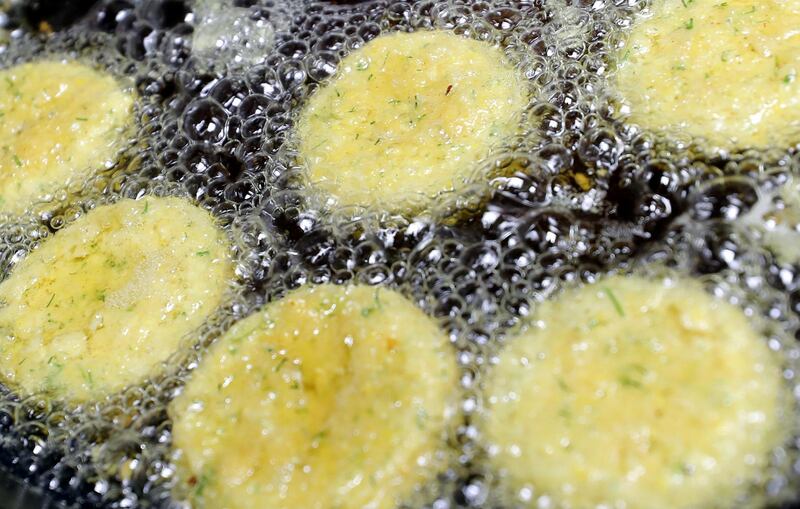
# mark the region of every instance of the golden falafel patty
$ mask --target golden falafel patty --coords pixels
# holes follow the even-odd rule
[[[0,210],[15,213],[22,212],[32,204],[73,183],[82,183],[96,172],[112,165],[124,141],[125,128],[131,123],[133,95],[111,76],[78,62],[41,61],[18,65],[0,72]]]
[[[633,507],[670,508],[731,507],[759,478],[767,464],[770,451],[782,442],[791,410],[782,380],[780,363],[740,310],[707,294],[697,282],[678,279],[661,281],[617,276],[582,288],[570,290],[538,308],[532,329],[515,338],[503,352],[487,386],[489,407],[484,426],[493,462],[514,491],[530,498],[533,507],[540,496],[549,497],[556,507]]]
[[[800,142],[800,55],[797,49],[800,38],[800,1],[750,0],[705,1],[657,0],[646,17],[634,24],[627,44],[618,53],[619,64],[616,85],[630,109],[631,120],[645,128],[685,133],[708,140],[712,145],[727,149],[791,145]]]
[[[309,509],[396,508],[399,500],[412,494],[416,485],[435,476],[453,395],[458,382],[454,357],[445,334],[434,321],[396,291],[374,287],[323,285],[298,289],[234,326],[212,348],[169,409],[173,422],[174,444],[179,451],[178,472],[188,496],[197,506],[224,509],[263,507]]]
[[[198,327],[220,303],[233,271],[226,236],[206,211],[182,199],[148,197],[137,201],[126,199],[112,205],[98,207],[54,235],[19,263],[0,287],[0,369],[5,383],[23,393],[44,393],[76,402],[100,398],[158,373],[163,362],[178,349],[183,336]]]
[[[300,155],[307,165],[310,180],[335,197],[339,205],[375,206],[385,210],[404,211],[421,196],[428,198],[458,188],[477,170],[477,164],[491,149],[519,131],[520,113],[527,103],[527,88],[521,76],[507,61],[501,50],[488,44],[443,31],[412,32],[380,36],[349,55],[340,63],[338,74],[313,95],[303,111],[298,123]]]

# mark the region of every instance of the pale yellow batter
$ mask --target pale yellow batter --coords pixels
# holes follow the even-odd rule
[[[112,205],[98,207],[57,233],[19,263],[0,287],[0,373],[5,383],[21,393],[41,392],[76,402],[100,398],[158,373],[162,362],[178,349],[184,335],[196,329],[219,304],[233,272],[226,237],[207,212],[182,199],[147,197],[137,201],[124,200]]]
[[[540,496],[550,497],[556,508],[618,507],[661,509],[747,506],[735,502],[763,473],[770,451],[785,439],[784,431],[794,417],[782,380],[779,362],[750,324],[741,310],[708,295],[698,283],[680,279],[667,282],[636,277],[612,277],[598,283],[567,292],[538,308],[532,329],[513,339],[501,354],[487,387],[488,410],[483,425],[492,461],[514,493],[528,494],[530,507],[535,507]]]
[[[168,411],[173,420],[174,446],[180,453],[177,464],[185,495],[198,507],[225,509],[266,507],[273,509],[395,509],[399,501],[413,494],[416,484],[432,480],[442,464],[434,455],[444,447],[443,435],[458,385],[455,358],[445,333],[426,315],[398,292],[374,287],[326,285],[299,289],[237,324],[214,345]]]
[[[23,64],[0,71],[0,211],[20,213],[33,203],[73,183],[82,183],[97,171],[104,169],[113,163],[125,139],[125,129],[131,122],[133,95],[111,76],[77,62],[42,61]]]
[[[506,60],[501,50],[488,44],[443,31],[413,32],[380,36],[347,56],[340,64],[338,74],[311,97],[298,122],[300,153],[308,168],[310,180],[335,197],[340,205],[375,206],[385,210],[403,211],[419,201],[459,187],[477,169],[476,164],[496,146],[518,131],[521,111],[527,103],[527,85],[520,75]]]
[[[619,68],[615,84],[631,110],[631,121],[649,129],[682,133],[705,138],[713,145],[726,149],[791,145],[800,141],[800,0],[655,0],[649,14],[634,24],[628,42],[617,54]]]

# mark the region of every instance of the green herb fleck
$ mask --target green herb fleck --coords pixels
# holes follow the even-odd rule
[[[274,372],[279,372],[287,361],[287,359],[286,357],[282,357],[280,361],[278,363],[273,369]]]
[[[382,304],[379,297],[379,289],[376,289],[374,294],[373,305],[369,307],[361,309],[361,315],[364,317],[369,317],[372,313],[382,309]]]
[[[209,252],[211,251],[205,250],[201,251],[196,252],[196,256],[202,257],[207,256],[211,253]]]
[[[199,479],[198,479],[194,488],[194,492],[196,497],[202,497],[205,490],[210,482],[212,477],[210,473],[204,472]]]
[[[615,309],[618,315],[625,318],[625,313],[623,308],[620,302],[615,295],[611,289],[607,287],[603,287],[603,291],[608,297]]]
[[[75,119],[76,121],[85,122],[89,120],[87,117],[76,117]]]
[[[16,98],[20,98],[22,94],[21,93],[16,87],[15,83],[8,77],[7,78],[6,76],[5,81],[9,89],[13,94]]]
[[[17,154],[13,154],[12,157],[12,158],[14,162],[17,167],[21,167],[22,166],[22,162],[18,156]]]
[[[634,364],[626,367],[622,374],[619,377],[619,383],[623,386],[637,389],[642,388],[643,384],[641,379],[647,372],[646,368],[638,364]]]
[[[622,375],[619,380],[622,385],[628,387],[636,388],[640,388],[642,387],[641,382],[638,381],[632,378],[627,375]]]
[[[687,28],[685,29],[690,30],[694,28],[694,20],[695,19],[691,18],[690,19],[684,22],[684,28]]]
[[[93,377],[91,371],[87,370],[81,369],[81,373],[83,378],[86,383],[90,388],[94,388],[94,382]]]
[[[46,308],[49,308],[53,301],[55,297],[55,294],[52,294],[46,306]]]

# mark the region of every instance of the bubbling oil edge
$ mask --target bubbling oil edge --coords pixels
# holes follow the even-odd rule
[[[610,55],[645,2],[584,3],[570,0],[406,3],[379,0],[352,5],[301,1],[259,2],[250,8],[252,16],[280,16],[287,23],[276,27],[273,44],[259,62],[245,68],[191,54],[191,33],[183,22],[160,27],[141,4],[125,12],[111,31],[90,20],[44,41],[28,35],[14,36],[0,58],[9,63],[43,55],[104,54],[112,74],[131,78],[138,94],[136,143],[121,157],[119,166],[97,176],[80,189],[65,190],[24,217],[9,219],[0,230],[4,274],[28,251],[88,209],[119,198],[155,195],[185,196],[212,212],[234,239],[241,288],[168,364],[175,370],[119,395],[117,399],[74,414],[42,398],[19,401],[9,394],[0,397],[0,423],[5,437],[1,454],[18,456],[15,474],[74,503],[106,504],[116,508],[143,502],[169,504],[174,482],[169,422],[164,409],[213,340],[237,320],[302,284],[358,282],[395,288],[440,322],[449,335],[461,372],[460,421],[447,437],[450,467],[408,499],[407,507],[487,507],[513,502],[486,465],[476,421],[482,410],[482,381],[502,339],[560,287],[589,280],[592,274],[626,270],[643,256],[690,272],[731,258],[725,246],[708,247],[730,232],[691,214],[723,174],[797,173],[798,163],[781,149],[708,157],[681,141],[663,139],[628,126],[604,91],[612,69]],[[522,121],[522,133],[487,157],[465,192],[442,196],[441,205],[415,217],[390,216],[377,209],[328,214],[321,198],[296,185],[304,169],[295,164],[289,141],[295,119],[313,88],[328,78],[346,53],[384,32],[441,29],[500,45],[537,91]],[[622,173],[655,197],[621,213]],[[748,288],[738,302],[762,302],[765,294],[785,303],[785,294]],[[768,281],[763,264],[750,263],[738,281]],[[224,136],[192,127],[191,116],[224,129]],[[667,199],[671,213],[656,217],[651,208]],[[749,249],[759,244],[737,230],[739,242]],[[667,171],[645,170],[663,161],[670,161]],[[660,188],[653,176],[676,178]],[[500,167],[500,175],[486,180],[486,171]],[[80,35],[86,27],[95,35]]]
[[[534,297],[531,307],[535,309],[538,303],[558,297],[563,291],[597,283],[610,276],[635,277],[651,281],[678,280],[693,280],[699,282],[711,297],[739,307],[779,362],[782,370],[782,398],[788,408],[788,414],[779,416],[785,440],[769,452],[767,469],[761,483],[746,485],[736,501],[737,507],[751,507],[778,506],[794,500],[800,484],[797,479],[799,454],[797,443],[800,432],[800,385],[797,377],[800,366],[800,350],[794,338],[800,324],[798,316],[791,312],[786,295],[767,284],[764,278],[754,282],[754,265],[746,270],[750,277],[749,282],[742,281],[741,274],[731,271],[707,275],[697,275],[691,250],[676,233],[675,246],[667,250],[662,246],[639,258],[609,271],[583,273],[583,277],[564,282]],[[472,435],[485,469],[478,476],[479,482],[470,488],[482,502],[475,506],[508,507],[561,507],[549,495],[524,487],[519,492],[509,485],[501,472],[492,468],[488,450],[493,446],[482,437],[482,425],[487,405],[481,398],[476,405]],[[526,320],[505,331],[486,352],[485,368],[481,372],[481,388],[508,342],[523,334],[533,326]],[[749,253],[749,263],[755,264],[761,261],[759,253]],[[782,321],[762,317],[776,316],[779,308]]]

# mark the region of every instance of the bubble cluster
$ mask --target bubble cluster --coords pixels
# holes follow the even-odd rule
[[[162,375],[106,399],[73,408],[40,395],[23,398],[4,388],[0,394],[0,466],[32,488],[71,505],[113,507],[170,506],[176,478],[167,405],[182,390],[187,376],[202,360],[207,347],[236,321],[303,284],[356,283],[387,286],[407,296],[446,330],[459,366],[461,393],[457,430],[450,439],[452,463],[408,498],[407,507],[516,507],[534,494],[508,493],[486,460],[487,445],[476,420],[484,410],[482,382],[510,332],[523,325],[539,303],[568,287],[588,283],[607,273],[657,273],[661,266],[701,280],[709,292],[740,307],[757,323],[769,345],[786,359],[785,383],[800,398],[796,377],[800,315],[800,260],[795,256],[800,219],[796,193],[800,164],[795,148],[744,149],[721,155],[682,135],[649,132],[629,122],[612,85],[617,51],[646,1],[498,0],[430,0],[418,1],[236,0],[223,5],[205,0],[101,0],[68,18],[59,3],[46,13],[13,7],[1,16],[0,63],[2,67],[47,56],[80,58],[130,83],[136,95],[135,128],[117,163],[81,186],[66,189],[22,215],[5,217],[0,225],[0,268],[6,277],[22,257],[88,210],[123,197],[183,196],[211,212],[232,240],[237,290],[166,366]],[[310,96],[330,78],[345,55],[386,32],[443,29],[499,46],[533,90],[519,133],[480,163],[484,178],[412,215],[392,214],[375,207],[329,210],[324,199],[307,190],[292,133]],[[779,504],[798,491],[797,442],[774,451],[765,500]]]

